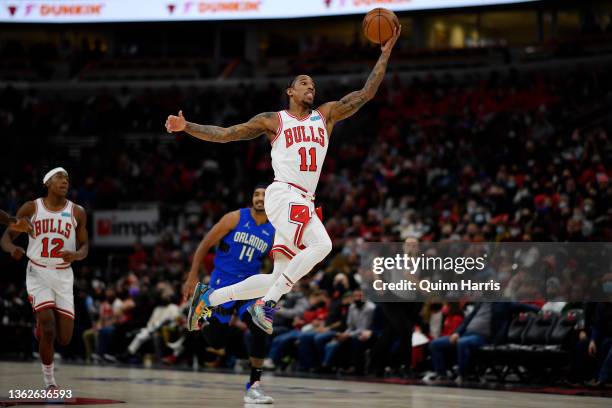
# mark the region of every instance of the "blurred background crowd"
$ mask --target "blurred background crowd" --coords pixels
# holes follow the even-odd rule
[[[612,310],[610,304],[564,303],[534,299],[531,305],[413,303],[405,306],[408,327],[392,331],[389,312],[364,298],[357,273],[359,244],[366,241],[561,242],[612,241],[612,95],[610,29],[612,22],[600,7],[587,10],[505,10],[479,13],[481,36],[466,35],[458,47],[451,26],[474,28],[472,13],[447,16],[447,32],[435,24],[436,14],[417,18],[399,15],[410,36],[393,57],[387,78],[374,100],[335,129],[317,193],[317,204],[324,207],[324,222],[334,244],[334,252],[287,296],[277,317],[266,363],[268,369],[352,375],[424,375],[427,380],[458,379],[477,373],[477,355],[465,351],[505,342],[510,326],[533,313],[575,323],[560,343],[565,369],[557,380],[598,385],[611,381]],[[71,345],[60,350],[64,358],[99,363],[161,364],[234,368],[248,356],[248,328],[235,318],[225,351],[210,348],[199,334],[185,332],[185,307],[180,298],[181,284],[200,239],[225,212],[249,205],[255,184],[272,180],[269,145],[264,137],[247,143],[205,144],[184,134],[166,135],[162,126],[167,115],[182,109],[188,121],[226,125],[242,122],[259,112],[285,109],[285,78],[304,72],[314,76],[318,102],[337,99],[361,86],[378,53],[359,37],[354,18],[336,19],[335,24],[312,19],[320,34],[297,37],[269,31],[253,57],[250,39],[259,26],[225,32],[213,24],[202,24],[195,32],[216,39],[213,45],[202,45],[196,35],[184,40],[185,28],[174,26],[162,36],[153,24],[136,37],[120,27],[112,37],[109,29],[75,29],[62,37],[52,28],[26,37],[15,27],[0,36],[0,130],[2,141],[0,207],[14,214],[22,203],[43,194],[41,178],[47,168],[63,165],[71,174],[70,199],[85,207],[91,219],[95,211],[154,206],[161,212],[158,233],[153,245],[135,242],[126,247],[94,247],[87,261],[75,265],[76,331]],[[24,286],[24,265],[3,254],[0,258],[0,333],[5,340],[2,357],[33,358],[33,319]],[[505,14],[510,22],[524,14],[537,16],[532,38],[488,31],[486,22]],[[576,30],[564,35],[564,16],[577,14]],[[600,271],[602,291],[612,291],[611,270]],[[455,369],[441,349],[459,347]],[[549,34],[550,15],[559,17],[558,34]],[[211,252],[204,266],[209,274],[215,261]]]

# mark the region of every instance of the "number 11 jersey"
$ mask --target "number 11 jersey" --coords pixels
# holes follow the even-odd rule
[[[317,110],[312,110],[310,114],[301,119],[293,116],[287,110],[278,112],[279,127],[276,135],[272,142],[271,154],[275,180],[295,185],[314,197],[328,147],[329,139],[324,116]]]

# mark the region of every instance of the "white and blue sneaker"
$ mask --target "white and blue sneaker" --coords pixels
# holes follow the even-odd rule
[[[266,395],[259,381],[257,381],[252,384],[247,383],[245,392],[244,401],[247,404],[274,404],[274,400],[271,396]]]
[[[253,323],[268,334],[271,335],[273,332],[273,325],[274,315],[278,309],[276,302],[270,300],[265,302],[260,298],[253,304],[247,308],[247,310],[251,316]]]
[[[212,314],[214,307],[210,307],[209,296],[213,290],[208,285],[198,282],[195,288],[188,314],[187,321],[188,330],[193,331],[201,329],[206,323]]]

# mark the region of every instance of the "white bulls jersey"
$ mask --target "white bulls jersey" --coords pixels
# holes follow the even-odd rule
[[[34,201],[36,207],[36,211],[32,219],[35,237],[30,236],[27,252],[27,256],[35,265],[42,266],[53,267],[59,269],[68,268],[70,265],[64,262],[60,255],[61,251],[76,251],[76,231],[77,223],[74,214],[74,209],[75,205],[71,201],[67,200],[65,207],[59,211],[53,211],[46,208],[43,199],[39,198]]]
[[[310,114],[300,120],[286,111],[277,112],[279,120],[279,129],[272,143],[271,157],[275,180],[293,184],[303,189],[313,197],[317,186],[327,151],[329,142],[325,119],[318,110],[312,110]]]

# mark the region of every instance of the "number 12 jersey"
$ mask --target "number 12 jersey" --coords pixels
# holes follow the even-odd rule
[[[66,269],[71,266],[65,262],[60,255],[62,251],[76,251],[76,231],[77,223],[74,214],[74,209],[75,205],[71,201],[67,200],[64,209],[57,211],[52,211],[46,207],[42,198],[34,200],[36,210],[32,220],[34,228],[34,237],[30,236],[27,252],[28,258],[36,265],[46,267],[52,267],[56,269]]]

